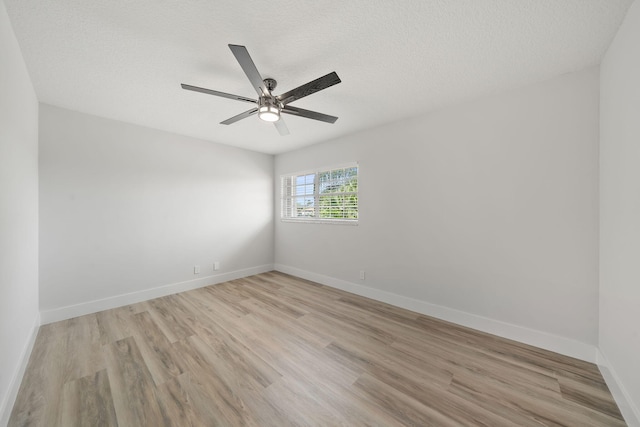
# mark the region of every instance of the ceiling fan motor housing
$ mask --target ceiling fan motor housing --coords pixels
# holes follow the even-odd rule
[[[277,86],[277,82],[275,79],[271,78],[265,78],[263,81],[265,85],[265,86],[269,91],[269,92],[273,91],[276,87]]]

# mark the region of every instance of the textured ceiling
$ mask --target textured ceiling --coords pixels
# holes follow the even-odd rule
[[[279,153],[415,115],[484,93],[534,82],[598,64],[633,0],[426,0],[404,1],[376,0],[287,1],[135,0],[4,0],[40,101],[79,111],[267,153]],[[248,109],[250,104],[180,89],[180,82],[255,98],[255,92],[226,44],[245,44],[262,76],[278,79],[276,95],[335,70],[342,83],[295,102],[294,106],[340,116],[334,125],[291,116],[284,117],[291,134],[282,138],[271,124],[264,123],[254,116],[225,127],[217,123]]]

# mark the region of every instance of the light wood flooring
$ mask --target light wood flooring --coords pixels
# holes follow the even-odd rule
[[[290,426],[401,426],[624,426],[621,415],[595,365],[448,323],[280,273],[272,272],[51,324],[41,327],[8,426]]]

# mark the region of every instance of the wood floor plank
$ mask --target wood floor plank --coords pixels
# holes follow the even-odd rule
[[[210,317],[216,318],[222,321],[232,322],[236,319],[246,316],[250,311],[240,304],[228,304],[218,297],[216,292],[215,292],[208,287],[206,288],[198,289],[188,293],[181,294],[181,296],[187,299],[202,310],[203,312],[208,313]]]
[[[567,376],[563,373],[558,373],[558,379],[561,393],[563,398],[589,408],[606,414],[619,420],[623,419],[619,409],[608,390],[603,389],[600,384],[594,388],[591,382],[587,382],[579,380],[574,377]]]
[[[68,324],[66,328],[65,341],[66,339],[65,354],[65,358],[68,371],[64,375],[64,382],[92,375],[106,367],[102,356],[100,334],[96,314],[91,314],[81,318],[75,318],[67,320]]]
[[[390,359],[380,358],[379,355],[385,353],[385,349],[370,347],[361,347],[356,344],[343,342],[335,342],[326,347],[325,352],[332,358],[338,359],[343,364],[362,371],[387,377],[393,377],[404,376],[400,373],[410,374],[410,376],[416,380],[446,388],[450,383],[453,376],[451,373],[445,370],[428,368],[429,369],[415,369],[415,367],[421,365],[412,365],[399,359]]]
[[[453,375],[445,371],[435,373],[416,370],[404,363],[402,359],[397,359],[392,363],[380,363],[380,360],[392,360],[383,356],[372,348],[351,343],[334,343],[326,348],[337,355],[361,362],[367,376],[371,377],[415,399],[424,405],[444,414],[464,425],[508,425],[507,421],[477,406],[473,405],[446,392]]]
[[[219,369],[215,354],[211,350],[198,336],[192,336],[176,344],[177,348],[185,355],[185,362],[191,374],[190,389],[189,394],[196,409],[204,415],[207,425],[236,426],[258,426],[253,416],[249,411],[246,404],[240,396],[238,388],[233,388],[240,381],[237,377],[230,381],[228,374],[224,369]]]
[[[226,329],[213,318],[186,299],[183,298],[178,301],[186,308],[193,311],[196,315],[192,320],[190,327],[195,331],[197,336],[209,345],[215,353],[228,359],[234,360],[235,364],[242,366],[242,372],[249,375],[265,388],[282,376],[277,370],[263,359],[258,356],[254,350],[250,347],[251,343],[243,336],[241,330],[234,328],[230,331]]]
[[[109,380],[111,385],[114,405],[119,425],[127,426],[146,425],[161,426],[171,425],[164,417],[157,400],[156,389],[151,375],[133,337],[129,337],[104,346],[104,351]]]
[[[98,329],[100,334],[101,344],[104,345],[132,336],[131,322],[132,316],[136,313],[132,305],[123,307],[107,310],[96,313],[96,320],[98,324]]]
[[[358,373],[354,372],[348,367],[330,359],[321,357],[322,351],[306,341],[295,336],[281,334],[277,328],[272,330],[268,329],[259,320],[248,317],[247,321],[252,327],[252,331],[270,332],[267,334],[255,335],[251,346],[258,355],[268,362],[284,375],[289,375],[296,378],[304,378],[308,381],[329,381],[334,383],[350,385],[358,377]]]
[[[180,313],[176,313],[175,307],[171,305],[172,299],[176,297],[170,296],[168,297],[158,298],[148,301],[149,307],[149,312],[153,318],[154,321],[163,332],[170,342],[175,342],[181,339],[194,335],[194,333],[189,327],[185,320],[181,318]]]
[[[181,356],[175,352],[169,341],[155,322],[149,312],[142,312],[132,316],[131,321],[131,328],[135,341],[148,369],[151,374],[155,384],[159,385],[185,372],[185,370],[181,363]]]
[[[116,427],[118,424],[114,406],[108,376],[105,368],[94,375],[85,377],[66,383],[62,392],[62,404],[61,419],[60,426],[77,427],[94,425],[108,427],[112,426]]]
[[[626,425],[596,365],[484,333],[277,272],[269,272],[51,324],[40,328],[8,425],[62,427],[71,426],[354,426],[622,426]]]
[[[238,340],[231,334],[215,323],[209,323],[207,327],[203,326],[198,329],[198,337],[208,345],[215,356],[215,360],[219,362],[221,367],[227,372],[233,373],[238,377],[247,377],[257,387],[265,388],[279,379],[282,375],[274,368],[262,359],[250,348]]]
[[[429,331],[439,336],[444,340],[456,343],[462,347],[471,348],[475,350],[509,362],[525,366],[529,369],[535,369],[545,373],[564,371],[574,373],[599,381],[603,381],[596,365],[590,363],[542,349],[526,345],[521,343],[445,322],[425,316],[420,316],[417,320],[418,324],[425,325]]]
[[[355,390],[370,399],[392,416],[403,425],[418,426],[459,426],[460,424],[450,417],[420,403],[413,398],[366,374],[363,374],[354,385]]]
[[[29,366],[34,366],[26,372],[21,387],[27,387],[25,392],[28,397],[28,401],[22,401],[20,391],[14,407],[15,419],[20,420],[16,425],[29,425],[31,421],[35,419],[41,422],[54,424],[58,423],[61,415],[62,401],[61,391],[66,383],[94,373],[104,368],[104,362],[100,349],[100,336],[95,315],[88,315],[81,318],[69,319],[55,324],[43,326],[40,330],[30,358]]]
[[[249,300],[241,303],[251,311],[251,317],[261,322],[267,323],[276,327],[281,331],[301,339],[320,348],[324,347],[333,340],[315,329],[305,327],[304,322],[293,321],[285,316],[283,316],[269,306],[255,300]],[[302,319],[303,315],[295,319],[297,320]]]
[[[61,396],[60,391],[64,386],[64,357],[66,342],[63,338],[64,329],[59,324],[45,325],[40,327],[12,412],[8,425],[12,427],[46,425],[57,425],[61,408]]]
[[[190,385],[190,375],[188,371],[164,382],[157,387],[157,393],[159,405],[165,419],[169,425],[177,427],[198,427],[207,425],[205,421],[194,408],[192,403],[192,399],[189,395]]]
[[[306,387],[297,382],[292,380],[287,377],[283,377],[282,379],[268,388],[265,393],[270,402],[282,412],[287,414],[288,421],[291,425],[300,426],[329,425],[341,425],[341,419],[335,416],[329,411],[327,407],[317,400],[317,396]],[[313,417],[309,416],[313,412]]]
[[[592,410],[565,400],[531,393],[522,392],[508,384],[498,382],[486,377],[467,373],[454,376],[450,390],[454,395],[460,390],[472,391],[479,400],[494,402],[498,402],[536,421],[542,421],[547,425],[605,426],[611,426],[626,425],[622,421],[609,416],[604,413]]]
[[[385,344],[389,344],[395,341],[396,337],[383,326],[372,324],[371,319],[354,312],[342,312],[342,308],[333,304],[322,305],[315,309],[306,317],[308,322],[316,321],[317,328],[328,331],[341,331],[345,333],[349,333],[355,336],[364,335],[371,339]]]
[[[289,421],[295,426],[343,426],[347,427],[360,426],[401,426],[398,422],[382,409],[371,402],[361,398],[351,391],[338,385],[328,385],[298,380],[291,377],[283,377],[283,379],[267,389],[266,394],[270,400],[288,414]]]
[[[444,344],[431,340],[427,343],[414,340],[410,342],[399,341],[390,345],[394,349],[407,356],[397,356],[404,360],[413,356],[419,359],[427,360],[429,365],[440,368],[453,374],[458,373],[471,372],[511,384],[515,387],[520,389],[547,395],[553,398],[560,398],[560,386],[554,374],[550,372],[542,373],[534,369],[528,369],[518,364],[509,363],[480,352],[475,352],[463,347],[458,347],[453,344]]]

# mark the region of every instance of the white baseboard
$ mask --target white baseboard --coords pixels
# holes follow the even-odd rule
[[[376,300],[450,322],[551,351],[596,364],[596,346],[587,344],[564,337],[520,326],[438,305],[365,286],[285,265],[274,264],[275,270]]]
[[[629,427],[640,427],[640,409],[633,402],[622,382],[620,378],[609,361],[600,349],[597,350],[597,363],[601,373],[625,420]]]
[[[273,264],[263,265],[216,275],[212,275],[192,280],[170,284],[141,291],[118,295],[111,297],[98,300],[89,301],[84,303],[42,311],[40,313],[42,324],[46,324],[67,319],[123,306],[198,288],[266,272],[273,270]]]
[[[40,324],[40,315],[38,314],[34,320],[29,337],[22,350],[18,367],[14,373],[10,383],[9,388],[2,402],[0,402],[0,426],[6,426],[8,423],[24,374],[26,370],[31,353],[36,339]]]

